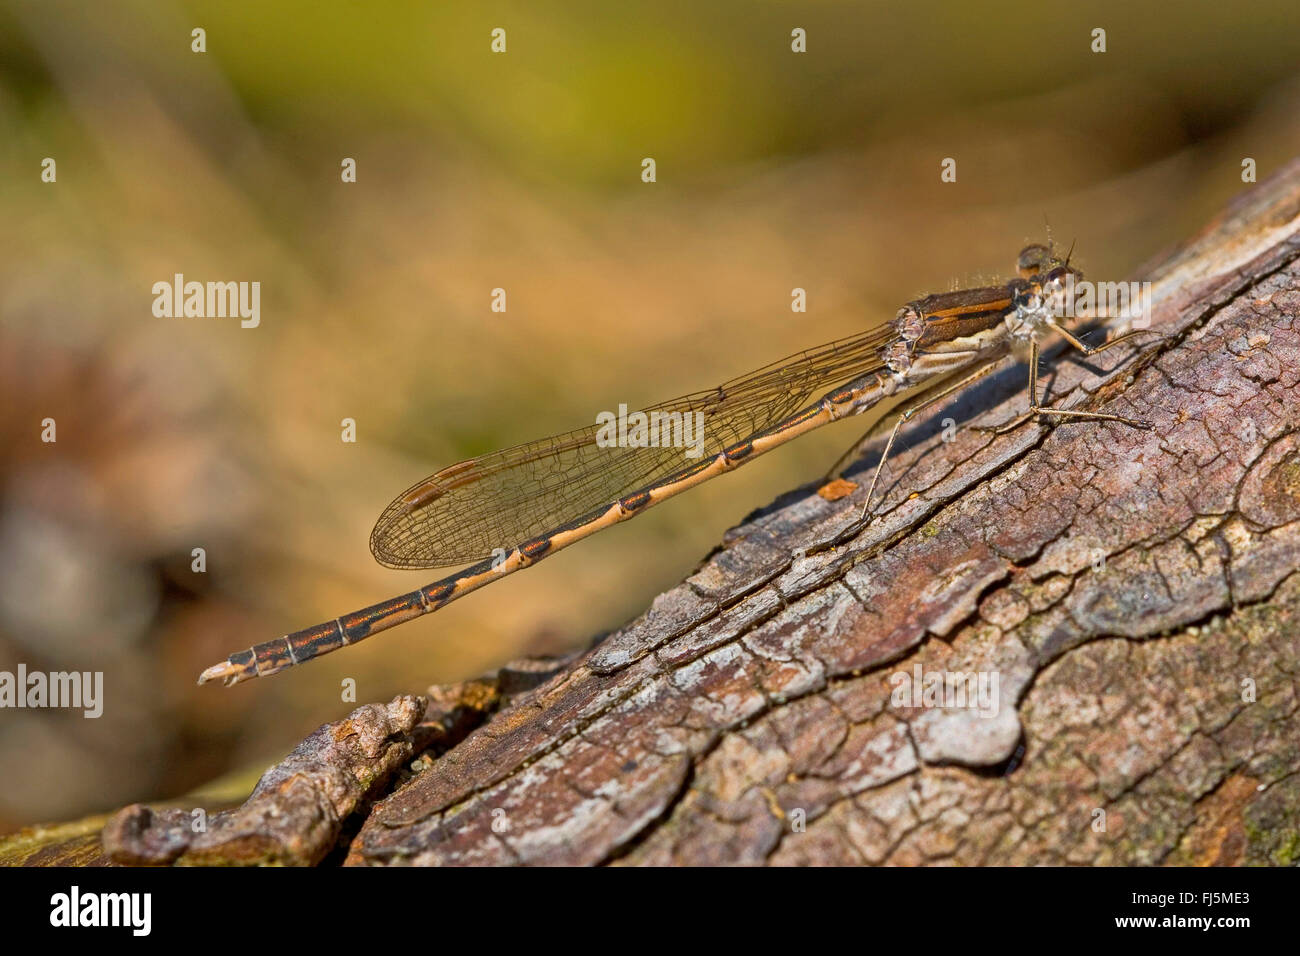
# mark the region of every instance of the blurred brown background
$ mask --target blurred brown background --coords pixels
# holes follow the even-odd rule
[[[521,654],[566,650],[622,623],[689,571],[731,525],[784,490],[820,476],[865,423],[832,427],[438,613],[308,666],[231,689],[194,686],[198,671],[233,651],[434,580],[376,566],[366,546],[372,521],[396,493],[441,465],[590,421],[598,410],[668,398],[889,318],[907,298],[1005,274],[1025,240],[1075,241],[1085,271],[1117,279],[1194,229],[1241,189],[1241,159],[1255,158],[1262,178],[1300,151],[1300,16],[1295,3],[1130,5],[822,3],[503,3],[13,3],[0,11],[0,670],[104,670],[106,704],[98,721],[67,711],[0,710],[0,830],[185,792],[223,775],[266,765],[317,724],[346,714],[339,681],[356,677],[361,703],[478,674]],[[262,282],[261,327],[241,330],[236,319],[156,319],[151,285],[179,271],[191,279]],[[808,314],[790,312],[792,287],[808,289]],[[340,183],[342,157],[358,160],[358,183]],[[955,156],[959,181],[940,183],[939,162]],[[190,572],[191,548],[207,549],[208,573]],[[340,442],[342,418],[357,419],[359,442]],[[507,29],[507,54],[489,51],[492,28]],[[792,28],[807,29],[808,53],[790,52]],[[658,161],[658,183],[639,181],[644,156]],[[40,442],[42,418],[57,419],[58,443]],[[58,183],[40,182],[42,158],[57,160]],[[509,294],[505,316],[488,309],[496,286]],[[192,28],[207,30],[207,53],[190,52]],[[1094,27],[1107,30],[1107,53],[1090,52]]]

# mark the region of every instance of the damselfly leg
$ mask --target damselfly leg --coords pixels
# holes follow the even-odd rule
[[[1029,398],[1029,409],[1024,413],[1000,425],[988,426],[974,426],[977,430],[999,435],[1012,431],[1039,415],[1045,415],[1065,418],[1118,421],[1131,426],[1150,429],[1154,424],[1146,421],[1099,413],[1062,410],[1040,404],[1038,400],[1038,365],[1039,347],[1036,339],[1030,339],[1030,347],[1028,392]],[[1166,338],[1163,334],[1147,329],[1138,329],[1125,333],[1098,346],[1089,346],[1069,331],[1054,323],[1052,330],[1059,332],[1067,343],[1087,356],[1093,356],[1142,335],[1155,335],[1160,338]]]
[[[972,372],[943,387],[904,410],[895,422],[870,481],[861,517],[866,518],[870,512],[872,501],[880,476],[902,426],[918,413],[960,390],[983,378],[996,369],[998,361],[989,361]]]

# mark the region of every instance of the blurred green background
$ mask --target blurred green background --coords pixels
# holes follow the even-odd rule
[[[0,2],[0,669],[104,670],[106,705],[99,721],[64,711],[0,710],[0,830],[184,792],[236,769],[265,766],[318,724],[346,714],[339,681],[356,677],[361,703],[479,674],[519,655],[569,650],[622,623],[692,569],[731,525],[784,490],[819,477],[866,423],[829,428],[432,616],[278,677],[229,689],[194,686],[199,670],[236,650],[415,587],[441,575],[381,569],[366,546],[372,521],[396,493],[443,464],[593,421],[594,411],[668,398],[887,319],[909,298],[1007,274],[1019,247],[1051,227],[1090,273],[1117,279],[1193,231],[1241,189],[1241,159],[1255,158],[1262,178],[1300,151],[1300,13],[1294,0],[1246,4],[880,3],[311,2],[72,3]],[[179,271],[191,279],[262,282],[261,327],[245,331],[236,320],[154,318],[151,286]],[[191,548],[207,549],[208,573],[190,572]],[[940,183],[942,158],[957,158],[957,183]],[[808,313],[790,312],[793,287],[808,290]],[[42,418],[57,419],[57,444],[39,441]],[[340,442],[342,418],[358,421],[358,443]],[[357,159],[358,182],[340,182],[342,158]],[[494,287],[507,289],[508,313],[489,311]],[[807,54],[790,52],[792,28],[807,30]],[[57,184],[40,182],[42,158],[57,160]],[[191,53],[192,28],[206,29],[207,53]],[[490,52],[494,27],[507,30],[507,53]],[[640,182],[645,156],[657,160],[658,182]],[[1107,53],[1091,53],[1092,29],[1106,29]]]

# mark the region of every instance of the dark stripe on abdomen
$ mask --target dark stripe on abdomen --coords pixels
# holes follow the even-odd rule
[[[743,441],[725,449],[723,453],[728,460],[733,461],[739,461],[748,457],[753,451],[753,445],[752,441]]]
[[[627,512],[634,512],[646,506],[651,501],[651,496],[649,490],[642,490],[619,499],[619,503],[623,510]]]
[[[292,665],[294,661],[290,652],[290,645],[286,637],[258,645],[252,649],[256,659],[256,669],[259,676],[264,676],[275,673]]]
[[[291,647],[293,659],[299,663],[336,649],[348,643],[336,621],[330,621],[292,633],[286,639]]]
[[[420,616],[424,611],[419,591],[409,593],[346,615],[339,619],[345,642],[350,645],[366,638],[377,632]]]

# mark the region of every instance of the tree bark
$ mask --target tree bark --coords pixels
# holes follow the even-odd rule
[[[1000,435],[974,427],[1008,422],[1023,412],[1025,368],[1014,363],[950,402],[917,416],[895,446],[875,519],[861,527],[862,490],[883,444],[876,439],[849,475],[860,487],[843,498],[812,485],[788,494],[732,531],[696,571],[632,622],[568,661],[511,668],[480,684],[438,689],[423,724],[407,698],[347,720],[317,732],[333,739],[370,736],[371,750],[352,748],[348,774],[365,785],[335,786],[339,756],[320,750],[271,772],[248,803],[198,838],[139,807],[120,812],[104,833],[107,856],[123,862],[345,862],[349,864],[1293,863],[1300,854],[1300,730],[1296,676],[1300,642],[1300,163],[1249,192],[1197,238],[1136,277],[1152,279],[1151,337],[1090,358],[1056,347],[1044,385],[1054,407],[1105,411],[1155,422],[1153,431],[1099,422],[1024,423]],[[990,695],[969,707],[934,689],[936,679],[979,678]],[[291,834],[266,828],[270,819],[302,819]],[[397,767],[436,742],[413,771]]]

